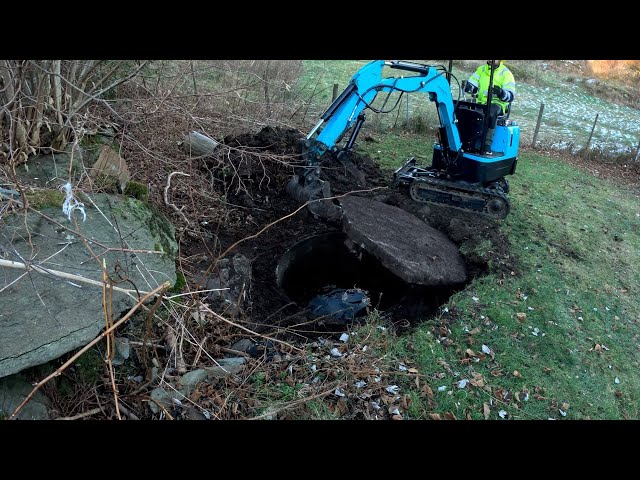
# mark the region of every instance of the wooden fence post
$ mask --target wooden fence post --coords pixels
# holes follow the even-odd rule
[[[539,114],[538,117],[534,133],[532,145],[535,148],[536,143],[539,130],[544,109],[544,102],[542,102],[540,106]]]
[[[599,114],[596,114],[596,116],[594,122],[589,138],[585,147],[585,152],[589,147],[590,143],[595,129]]]

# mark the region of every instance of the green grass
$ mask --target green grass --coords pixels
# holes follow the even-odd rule
[[[413,401],[406,415],[410,418],[430,418],[430,414],[451,412],[458,418],[484,419],[483,404],[492,402],[489,418],[499,419],[498,412],[503,409],[513,419],[640,419],[640,280],[640,206],[637,193],[608,181],[594,177],[562,161],[531,152],[521,151],[516,175],[510,177],[512,206],[511,215],[499,226],[511,243],[511,253],[517,260],[517,274],[503,278],[494,273],[477,279],[451,298],[446,307],[459,313],[448,323],[450,346],[438,341],[437,330],[447,317],[427,319],[408,336],[394,337],[381,354],[391,359],[408,358],[427,380],[434,394],[432,403],[410,379],[401,376],[396,380]],[[401,136],[392,133],[376,136],[377,142],[360,142],[359,151],[369,153],[386,168],[396,168],[408,156],[427,157],[433,143],[416,136]],[[466,361],[465,350],[481,353],[483,343],[494,352],[494,359],[487,355],[478,362]],[[485,388],[468,385],[463,390],[456,387],[461,378],[473,378],[473,373],[482,375]],[[504,392],[512,394],[529,391],[528,401],[502,401]],[[570,405],[564,417],[559,411],[564,403]],[[526,319],[520,322],[517,314],[526,314]],[[437,391],[438,386],[447,386],[444,392]],[[479,326],[480,333],[468,333]]]

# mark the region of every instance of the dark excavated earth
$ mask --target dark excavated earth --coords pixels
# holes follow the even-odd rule
[[[239,253],[249,258],[252,267],[251,304],[244,320],[258,332],[274,325],[299,324],[303,319],[314,320],[304,309],[305,305],[277,282],[276,270],[283,255],[301,241],[323,234],[348,235],[356,248],[361,250],[369,264],[374,256],[380,263],[374,271],[388,270],[393,280],[389,293],[396,303],[380,302],[380,291],[372,301],[373,307],[382,305],[394,321],[423,319],[433,314],[448,297],[475,277],[488,273],[490,263],[493,273],[510,275],[515,269],[508,242],[495,221],[455,209],[416,203],[405,193],[391,186],[392,172],[381,170],[371,158],[353,151],[351,159],[364,176],[364,182],[359,182],[340,164],[331,158],[323,160],[321,178],[330,182],[332,196],[359,190],[372,190],[349,195],[338,199],[345,212],[342,222],[331,222],[313,215],[306,207],[285,220],[278,221],[296,210],[301,205],[287,195],[285,188],[293,173],[293,165],[300,165],[299,139],[305,135],[296,129],[265,127],[259,133],[225,137],[222,143],[229,148],[203,165],[203,173],[214,174],[218,191],[233,208],[224,224],[210,225],[210,235],[206,245],[193,239],[185,240],[181,247],[186,256],[207,257],[195,267],[201,272],[191,272],[193,278],[210,266],[213,252],[223,252],[231,246],[269,226],[255,238],[240,242],[227,256]],[[306,270],[299,267],[297,282],[317,283],[316,273],[327,268],[314,267]],[[368,273],[360,276],[347,276],[350,282],[377,275]],[[484,246],[482,255],[473,253],[481,242]],[[384,289],[369,282],[369,289]],[[319,325],[330,325],[331,321],[325,318]],[[236,172],[231,178],[221,172]],[[360,285],[346,285],[345,288],[360,287]],[[457,252],[463,245],[465,253]]]

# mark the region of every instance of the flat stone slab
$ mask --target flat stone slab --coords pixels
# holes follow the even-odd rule
[[[366,198],[354,196],[349,196],[339,199],[344,211],[342,220],[343,228],[350,239],[376,258],[390,271],[408,283],[430,286],[452,285],[464,282],[467,278],[463,260],[457,248],[446,235],[430,226],[415,216],[399,208]]]

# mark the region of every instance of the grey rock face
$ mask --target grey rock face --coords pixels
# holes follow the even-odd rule
[[[40,210],[55,223],[33,212],[23,215],[4,216],[0,221],[0,260],[34,264],[44,269],[64,272],[100,282],[104,281],[100,262],[105,259],[107,271],[114,284],[120,288],[150,291],[168,280],[173,284],[176,280],[175,261],[176,246],[173,227],[158,213],[150,210],[141,202],[127,197],[96,194],[91,197],[95,205],[85,200],[86,222],[78,211],[71,212],[77,221],[78,232],[86,239],[64,228],[75,230],[76,226],[62,212],[61,205],[44,207]],[[52,360],[91,341],[105,326],[102,286],[61,278],[57,273],[11,268],[0,266],[0,377]],[[133,306],[136,301],[124,293],[114,291],[110,306],[114,320]],[[162,254],[121,251],[116,249],[162,251]]]

